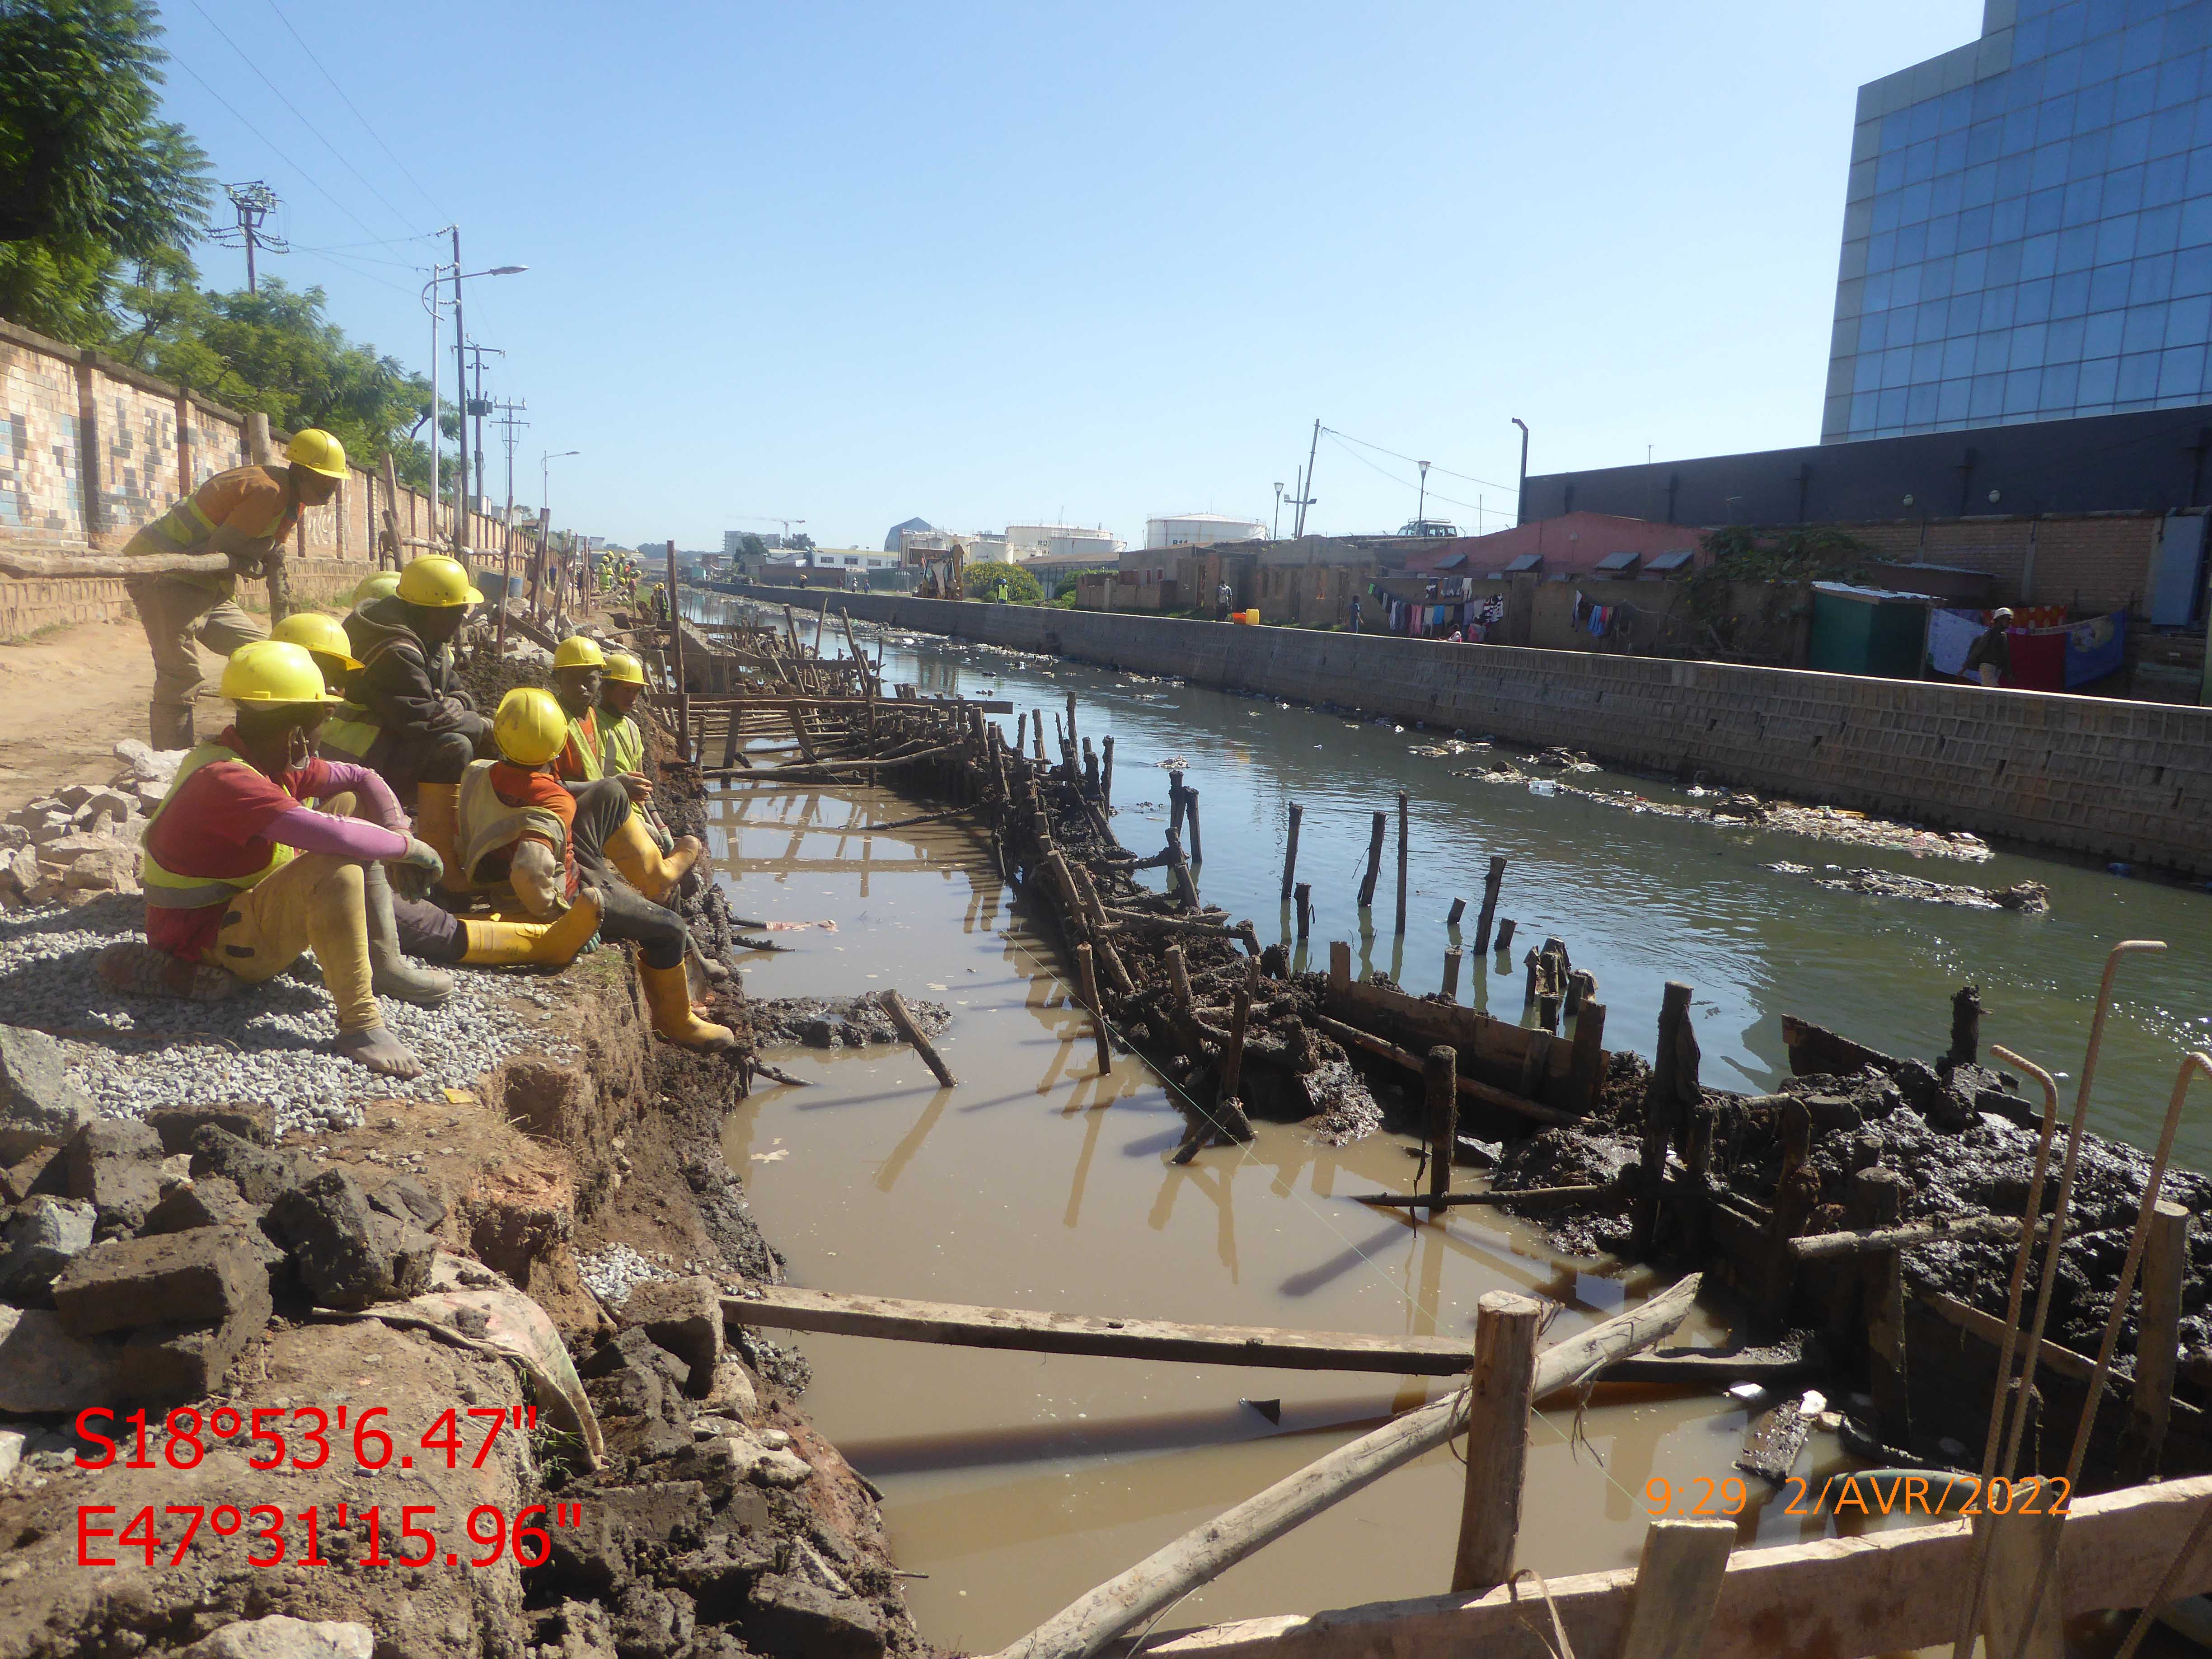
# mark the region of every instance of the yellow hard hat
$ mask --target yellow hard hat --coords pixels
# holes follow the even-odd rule
[[[343,481],[348,477],[349,472],[344,449],[339,441],[327,431],[310,428],[295,434],[286,447],[286,459],[293,464],[329,477]]]
[[[359,669],[362,665],[350,654],[350,642],[340,622],[321,611],[300,611],[287,617],[271,630],[271,640],[299,645],[312,652],[340,659],[349,671]]]
[[[610,683],[642,685],[646,684],[641,661],[631,653],[618,651],[607,653],[605,662],[605,679]]]
[[[553,665],[556,670],[571,668],[605,667],[607,659],[598,642],[581,635],[572,635],[560,641],[554,654]]]
[[[271,639],[251,642],[230,654],[221,678],[220,696],[240,706],[320,703],[335,703],[343,700],[326,690],[322,672],[305,646]]]
[[[568,739],[568,719],[553,696],[541,688],[520,687],[508,690],[496,708],[493,734],[499,749],[510,763],[532,768],[545,763],[560,752]]]
[[[398,592],[402,579],[398,571],[380,571],[362,579],[353,592],[352,601],[356,605],[373,598],[391,596]]]
[[[404,601],[428,607],[451,607],[482,604],[485,596],[472,584],[468,570],[457,560],[443,555],[425,555],[411,560],[400,574],[396,592]]]

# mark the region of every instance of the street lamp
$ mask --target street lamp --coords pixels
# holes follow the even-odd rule
[[[1426,532],[1425,520],[1425,481],[1431,463],[1425,460],[1417,462],[1420,474],[1419,490],[1417,507],[1416,534],[1425,536]]]
[[[1273,520],[1271,528],[1271,540],[1279,539],[1279,512],[1285,485],[1282,481],[1274,481],[1273,485],[1275,497],[1275,505]]]
[[[460,283],[465,277],[520,274],[529,268],[519,265],[504,265],[475,272],[464,272],[459,261],[458,228],[450,228],[455,258],[452,264],[433,264],[431,278],[422,289],[421,299],[431,319],[430,362],[432,366],[430,412],[432,432],[429,481],[434,534],[434,515],[441,492],[441,452],[437,416],[439,396],[441,301],[435,296],[436,289],[449,272],[453,279],[456,316],[455,345],[457,393],[465,409],[466,386],[463,355],[464,333]],[[457,476],[455,546],[466,546],[466,507],[467,445],[465,422]]]

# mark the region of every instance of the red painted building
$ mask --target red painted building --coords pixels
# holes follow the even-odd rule
[[[1686,569],[1688,565],[1666,557],[1669,555],[1698,555],[1701,532],[1693,527],[1614,515],[1578,511],[1486,535],[1435,543],[1407,558],[1407,574],[1463,574],[1482,579],[1497,574],[1531,572],[1541,577],[1571,576],[1627,579],[1666,573],[1652,569],[1656,562]]]

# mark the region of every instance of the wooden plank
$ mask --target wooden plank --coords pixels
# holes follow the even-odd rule
[[[1163,1321],[1076,1316],[763,1285],[753,1295],[722,1298],[726,1322],[982,1348],[1294,1369],[1376,1372],[1398,1376],[1453,1376],[1468,1371],[1472,1356],[1466,1342],[1448,1338],[1302,1331],[1285,1328],[1183,1324]]]
[[[2187,1276],[2191,1213],[2185,1206],[2161,1199],[2154,1205],[2142,1267],[2142,1309],[2126,1456],[2129,1473],[2138,1480],[2156,1472],[2171,1414],[2185,1282]]]
[[[1729,1558],[1699,1659],[1837,1659],[1949,1644],[1970,1559],[1967,1522],[1955,1522],[1735,1553]],[[1448,1595],[1377,1603],[1307,1615],[1279,1615],[1149,1638],[1146,1659],[1545,1659],[1550,1623],[1522,1589],[1517,1601],[1504,1588],[1474,1599]],[[2154,1595],[2177,1547],[2212,1499],[2212,1475],[2076,1499],[2062,1534],[2057,1588],[2061,1617],[2142,1604]],[[1623,1570],[1548,1580],[1548,1587],[1574,1650],[1587,1656],[1620,1653],[1633,1602],[1636,1572]],[[2170,1591],[2178,1596],[2212,1590],[2212,1547],[2199,1547]]]
[[[1518,1076],[1536,1036],[1545,1036],[1550,1045],[1542,1075],[1550,1083],[1567,1079],[1572,1073],[1575,1056],[1572,1045],[1549,1040],[1549,1034],[1536,1032],[1462,1006],[1431,1002],[1370,984],[1354,983],[1330,995],[1329,1012],[1346,1019],[1356,1015],[1393,1020],[1410,1032],[1421,1047],[1443,1043],[1458,1049],[1463,1071],[1470,1057]],[[1595,1068],[1601,1079],[1605,1066],[1601,1061]]]
[[[1990,1541],[1980,1623],[1985,1653],[2010,1659],[2065,1659],[2065,1647],[2056,1596],[2038,1591],[2045,1561],[2051,1558],[2051,1528],[2063,1524],[2062,1518],[2040,1513],[1991,1515],[1984,1511],[1975,1523],[1989,1529]]]
[[[1646,1528],[1620,1659],[1699,1659],[1737,1533],[1733,1522],[1717,1520],[1658,1520]]]
[[[793,708],[809,712],[846,710],[865,712],[871,700],[863,696],[804,696],[774,693],[759,695],[739,694],[719,696],[693,696],[690,701],[694,709],[730,709],[740,714],[759,711],[781,712]],[[970,700],[930,698],[909,700],[921,708],[963,708],[984,714],[1013,713],[1012,702],[1003,700]]]

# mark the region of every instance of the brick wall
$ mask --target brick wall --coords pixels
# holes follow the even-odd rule
[[[1992,601],[2006,605],[2077,605],[2086,614],[2140,611],[2165,520],[2160,514],[2112,514],[2068,518],[1974,520],[1839,526],[1850,536],[1893,557],[1985,571],[1993,574]]]
[[[1346,706],[1536,745],[1566,743],[1632,767],[1673,774],[1692,769],[1741,787],[2212,878],[2212,709],[1703,663],[1484,646],[881,595],[847,595],[836,601],[854,616],[1221,686]]]
[[[51,628],[80,623],[135,619],[136,613],[121,578],[80,578],[22,580],[0,577],[0,642],[19,640]],[[291,567],[295,605],[337,606],[375,567],[367,562],[316,561]],[[258,583],[241,583],[237,598],[245,609],[266,616],[266,589]]]
[[[0,398],[4,398],[4,428],[0,428],[0,535],[23,532],[83,538],[82,495],[77,472],[76,437],[79,414],[74,362],[27,345],[6,332],[0,332]]]

